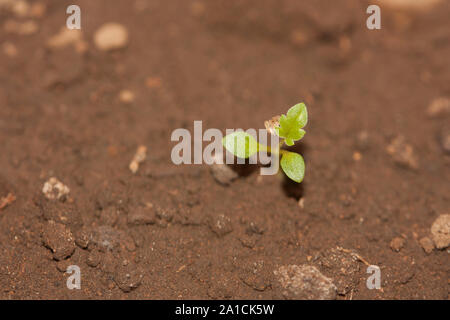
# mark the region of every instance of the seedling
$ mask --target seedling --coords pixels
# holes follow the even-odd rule
[[[222,143],[227,150],[240,158],[248,158],[260,151],[264,151],[273,154],[278,154],[281,158],[280,164],[283,171],[289,178],[298,183],[302,182],[304,177],[305,169],[304,159],[300,154],[282,149],[280,148],[285,144],[290,147],[297,141],[303,138],[306,132],[302,129],[307,123],[308,118],[306,105],[303,103],[299,103],[290,108],[285,115],[277,116],[265,122],[266,130],[273,134],[277,135],[281,139],[277,149],[275,151],[268,146],[260,144],[255,140],[253,136],[245,132],[241,131],[234,132],[224,137]]]

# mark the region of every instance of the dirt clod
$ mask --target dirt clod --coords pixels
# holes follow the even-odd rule
[[[257,291],[264,291],[270,287],[271,283],[270,272],[269,266],[264,260],[256,259],[251,259],[243,263],[242,269],[240,275],[240,280],[248,286]]]
[[[227,165],[225,164],[213,163],[210,167],[211,174],[218,183],[226,186],[231,184],[234,179],[238,178],[238,174]]]
[[[416,170],[419,168],[419,164],[418,159],[411,144],[408,144],[403,136],[396,136],[391,142],[386,149],[389,155],[393,158],[394,162],[398,165],[409,169]]]
[[[440,249],[444,249],[450,245],[450,214],[442,214],[435,220],[431,227],[432,238],[435,244],[436,248]]]
[[[339,248],[331,248],[331,249],[324,251],[319,258],[318,263],[326,276],[331,275],[333,276],[333,283],[336,285],[338,294],[343,295],[347,294],[358,285],[360,273],[360,268],[358,259],[359,255],[351,250]]]
[[[91,267],[93,267],[93,268],[99,265],[101,258],[100,254],[98,251],[94,250],[90,252],[86,259],[86,264]]]
[[[401,237],[396,237],[392,239],[390,243],[390,248],[394,251],[398,252],[404,247],[405,243],[405,239]]]
[[[432,252],[434,248],[435,247],[433,242],[430,238],[426,237],[424,237],[420,239],[419,242],[424,251],[428,254]]]
[[[137,269],[136,266],[129,264],[125,266],[120,264],[116,269],[113,275],[113,278],[118,287],[124,292],[129,292],[139,287],[141,283],[144,276],[143,272]]]
[[[332,280],[326,277],[315,267],[306,265],[290,265],[279,267],[274,273],[276,280],[274,287],[274,291],[284,299],[295,300],[309,300],[313,299],[320,300],[329,300],[336,299],[336,287],[333,283]]]
[[[49,221],[44,227],[42,238],[44,245],[52,251],[54,260],[61,260],[70,257],[73,253],[75,249],[75,245],[73,236],[70,230],[64,225],[53,221]]]
[[[231,219],[223,214],[218,214],[220,215],[214,216],[209,218],[208,223],[209,227],[218,237],[222,237],[227,234],[232,232],[233,230]]]

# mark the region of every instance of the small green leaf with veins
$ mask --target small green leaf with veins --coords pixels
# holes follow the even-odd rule
[[[291,179],[299,183],[303,181],[305,169],[305,165],[303,157],[299,154],[292,152],[287,152],[287,151],[283,153],[281,160],[281,166],[286,175]]]
[[[236,156],[240,158],[248,158],[254,154],[258,152],[258,142],[254,138],[254,137],[247,133],[242,131],[239,131],[231,133],[223,138],[222,143],[227,150],[232,153]]]
[[[284,138],[286,145],[291,146],[295,143],[293,142],[299,140],[305,135],[305,131],[302,128],[307,124],[308,118],[306,106],[304,103],[299,103],[289,109],[286,115],[281,115],[279,122],[280,124],[276,131],[279,137]]]

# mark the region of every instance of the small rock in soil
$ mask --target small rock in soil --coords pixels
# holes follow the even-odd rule
[[[208,220],[208,224],[210,228],[218,237],[222,237],[227,234],[233,231],[233,228],[232,223],[230,218],[222,214],[219,214],[219,215],[212,217]]]
[[[75,245],[73,236],[69,229],[64,225],[53,221],[49,221],[44,227],[42,238],[44,245],[50,249],[53,254],[53,258],[58,261],[66,258],[71,256],[75,249]]]
[[[435,220],[431,227],[432,238],[437,249],[444,249],[450,245],[450,214],[442,214]]]
[[[416,170],[419,168],[419,164],[418,159],[416,155],[412,146],[408,144],[403,136],[398,136],[393,139],[386,149],[387,153],[393,158],[394,162],[398,165],[409,169]]]
[[[172,221],[174,217],[176,212],[175,209],[157,206],[156,205],[155,209],[158,226],[165,227]]]
[[[140,225],[151,224],[155,224],[156,222],[156,216],[155,211],[153,208],[149,207],[144,207],[140,206],[135,209],[131,209],[129,213],[128,212],[127,220],[129,224]]]
[[[89,266],[94,268],[95,267],[99,265],[101,258],[101,257],[100,253],[96,250],[92,250],[89,254],[86,259],[86,264]]]
[[[81,229],[75,233],[75,241],[76,245],[83,249],[87,249],[89,244],[89,236],[90,238],[89,232],[85,229]]]
[[[129,264],[125,266],[120,264],[116,269],[114,273],[113,278],[115,282],[120,289],[125,292],[130,292],[130,291],[139,287],[142,281],[144,274],[133,265]]]
[[[427,237],[424,237],[420,239],[419,242],[424,251],[428,254],[432,252],[434,248],[434,244],[432,240],[431,239]]]
[[[332,248],[325,251],[320,255],[318,262],[325,274],[326,275],[333,275],[333,281],[337,288],[337,293],[341,295],[345,295],[358,285],[360,274],[360,268],[356,253],[352,251],[339,248]]]
[[[54,199],[61,200],[61,201],[65,200],[67,196],[70,192],[70,189],[56,178],[55,177],[51,177],[44,185],[42,191],[47,199],[54,200]]]
[[[218,183],[225,186],[229,185],[234,179],[238,178],[238,174],[227,165],[222,163],[223,164],[219,163],[213,163],[210,167],[211,174]],[[217,158],[215,158],[217,162]]]
[[[240,275],[240,279],[247,285],[257,291],[264,291],[270,287],[271,281],[270,274],[270,270],[263,260],[253,261],[245,262]]]
[[[129,167],[130,171],[134,174],[138,171],[140,163],[142,163],[144,160],[145,162],[147,149],[145,146],[142,145],[138,147],[136,152],[131,162],[130,161]]]
[[[135,96],[133,92],[129,90],[121,90],[119,94],[119,99],[122,103],[129,104],[135,101]]]
[[[450,113],[450,99],[445,97],[441,97],[433,100],[430,104],[427,109],[427,113],[429,117],[436,117],[448,114]]]
[[[240,241],[243,246],[249,248],[254,248],[259,240],[260,238],[260,236],[256,235],[251,235],[245,234],[239,238]]]
[[[405,239],[401,237],[396,237],[392,239],[390,243],[390,246],[392,250],[398,252],[404,247],[405,243]]]
[[[94,42],[97,48],[103,51],[107,51],[124,48],[128,43],[128,34],[127,30],[123,25],[116,23],[106,23],[97,30],[94,35]]]
[[[276,278],[274,289],[277,298],[283,297],[281,298],[292,300],[325,300],[336,299],[336,287],[331,280],[320,273],[318,269],[312,266],[302,265],[289,265],[287,266],[282,266],[273,272]]]

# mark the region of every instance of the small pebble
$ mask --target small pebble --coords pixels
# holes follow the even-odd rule
[[[129,90],[121,90],[119,94],[119,99],[122,103],[129,104],[133,102],[134,102],[135,96],[133,92]]]
[[[404,247],[405,243],[405,239],[401,237],[396,237],[392,239],[390,243],[390,246],[392,250],[398,252]]]
[[[215,155],[214,158],[215,163],[213,163],[210,167],[210,171],[213,177],[218,183],[222,185],[227,186],[233,181],[238,178],[238,174],[227,165],[219,162],[221,155]]]
[[[105,51],[109,51],[126,47],[128,43],[128,32],[126,28],[122,25],[117,23],[106,23],[97,30],[94,35],[94,42],[96,46],[99,50]]]
[[[424,237],[420,239],[419,242],[424,251],[428,254],[432,252],[434,248],[434,244],[432,240],[431,239],[427,237]]]
[[[129,166],[130,171],[134,174],[138,171],[140,163],[142,163],[144,160],[145,162],[147,149],[145,146],[142,145],[138,147],[136,152]]]
[[[113,275],[114,281],[121,290],[126,293],[139,287],[142,281],[144,274],[133,265],[128,264],[124,266],[123,264],[117,267]]]
[[[428,116],[432,118],[448,114],[450,113],[450,99],[446,97],[441,97],[434,99],[429,105],[426,112]]]
[[[436,248],[440,249],[444,249],[450,246],[450,214],[442,214],[435,220],[431,227],[431,232],[432,238]]]
[[[233,227],[230,218],[222,214],[210,218],[208,223],[210,228],[218,237],[222,237],[227,234],[233,231]]]
[[[276,294],[281,295],[284,299],[295,300],[327,300],[336,299],[336,287],[333,283],[332,280],[326,277],[315,267],[306,265],[290,265],[286,266],[282,266],[273,272],[276,278],[274,286],[274,290]]]
[[[75,244],[73,236],[69,229],[64,225],[53,221],[49,221],[44,227],[42,238],[44,245],[52,251],[54,259],[59,261],[67,258],[71,256],[75,249]]]
[[[416,155],[412,146],[408,144],[403,136],[398,136],[393,139],[386,149],[387,153],[393,158],[394,162],[398,165],[409,169],[416,170],[419,168],[419,164],[418,159]]]

